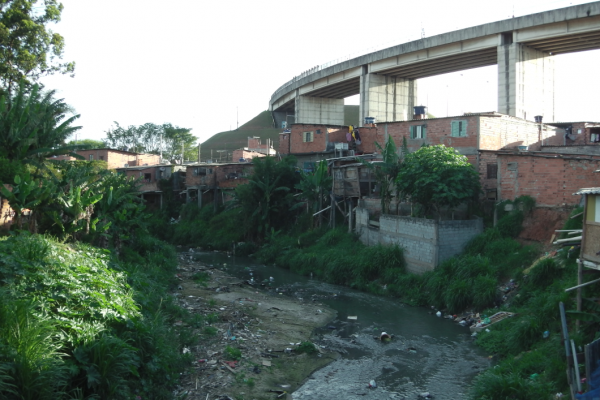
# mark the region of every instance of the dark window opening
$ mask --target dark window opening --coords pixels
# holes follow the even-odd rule
[[[144,181],[147,182],[151,182],[151,173],[144,173]]]
[[[496,163],[488,163],[487,166],[487,179],[497,179],[497,177],[498,167]]]
[[[104,160],[104,156],[99,156],[99,160]]]
[[[595,143],[599,143],[600,141],[600,128],[591,128],[590,131],[590,142]]]
[[[497,189],[491,189],[486,191],[486,198],[489,200],[497,200]]]

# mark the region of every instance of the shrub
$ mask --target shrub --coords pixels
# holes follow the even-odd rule
[[[316,347],[313,343],[306,341],[305,341],[301,343],[300,344],[295,350],[296,353],[300,353],[313,354],[317,353],[318,351]]]
[[[230,360],[240,360],[242,355],[241,350],[230,346],[225,347],[225,357]]]

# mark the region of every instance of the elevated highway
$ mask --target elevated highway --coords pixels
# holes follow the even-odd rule
[[[324,68],[316,68],[284,84],[271,96],[270,109],[278,127],[284,121],[300,123],[317,123],[343,125],[343,98],[360,93],[360,122],[366,117],[375,117],[379,123],[411,119],[417,96],[417,80],[430,76],[498,64],[498,112],[531,120],[536,115],[543,115],[545,121],[554,121],[554,55],[600,48],[600,1],[588,3],[499,21],[425,38],[384,49]]]

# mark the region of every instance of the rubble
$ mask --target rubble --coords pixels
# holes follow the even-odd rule
[[[304,302],[300,296],[293,297],[279,296],[281,288],[271,294],[268,286],[253,285],[249,286],[239,279],[226,274],[224,266],[203,265],[190,257],[190,253],[180,253],[176,290],[172,294],[180,306],[192,314],[192,321],[201,321],[195,325],[187,321],[176,321],[173,326],[180,329],[190,324],[198,343],[186,346],[181,350],[193,359],[191,369],[181,376],[180,386],[176,392],[178,396],[185,395],[187,399],[267,398],[288,399],[290,395],[312,372],[337,358],[337,352],[321,350],[313,355],[296,353],[295,349],[301,343],[308,341],[314,329],[325,325],[334,318],[335,313],[319,302]],[[192,277],[200,273],[208,279],[198,284]],[[278,386],[272,382],[288,382]]]

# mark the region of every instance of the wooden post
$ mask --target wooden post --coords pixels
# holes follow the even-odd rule
[[[201,209],[202,207],[202,190],[199,185],[198,190],[198,197],[197,201],[198,209]]]
[[[583,277],[583,264],[581,259],[577,259],[578,273],[578,279],[577,281],[578,285],[582,285]],[[577,305],[577,311],[581,313],[582,303],[582,294],[581,296],[582,288],[578,286],[577,291],[576,301]],[[580,319],[576,319],[576,332],[579,332],[580,323]]]
[[[160,208],[162,211],[163,205],[163,194],[161,191],[160,196]]]
[[[353,202],[351,197],[350,199],[349,216],[348,232],[351,233],[352,233],[353,217]]]
[[[335,207],[332,206],[332,228],[335,229],[336,222],[335,219]],[[335,196],[332,192],[331,197],[332,205],[334,204],[338,207],[339,207],[335,201]]]

